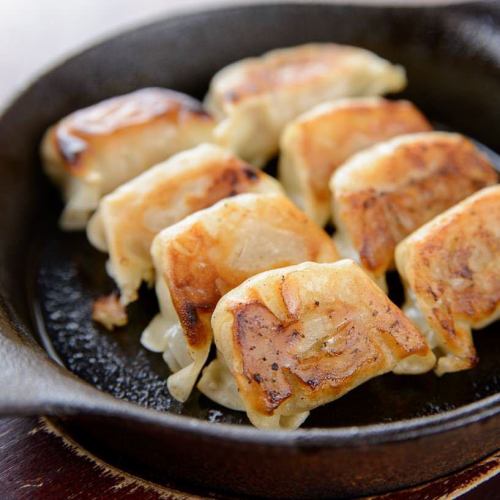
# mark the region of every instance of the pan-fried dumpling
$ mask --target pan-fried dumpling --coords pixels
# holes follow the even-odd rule
[[[148,349],[164,353],[164,359],[174,373],[168,380],[168,387],[172,395],[181,402],[187,399],[205,362],[212,342],[211,315],[220,297],[249,277],[263,271],[309,260],[324,262],[335,261],[338,256],[332,239],[282,194],[243,194],[219,202],[212,207],[200,211],[159,233],[153,241],[152,253],[156,274],[156,289],[160,305],[160,313],[143,333],[141,341]]]
[[[439,357],[436,369],[437,375],[472,368],[477,361],[470,328],[483,328],[500,317],[500,186],[496,185],[482,190],[437,217],[402,241],[396,249],[396,263],[406,288],[407,301],[404,310],[427,337],[430,345]]]
[[[221,199],[245,192],[270,193],[274,192],[283,193],[277,181],[215,145],[204,144],[190,150],[179,153],[168,160],[155,166],[122,186],[102,199],[96,212],[89,222],[87,233],[94,246],[109,253],[108,271],[117,283],[121,292],[121,302],[124,306],[136,299],[138,289],[142,281],[152,283],[154,278],[153,265],[150,249],[154,237],[163,229],[181,220],[186,216],[196,211],[210,206]]]
[[[280,135],[287,122],[321,102],[343,97],[377,95],[403,90],[406,84],[404,68],[394,65],[370,52],[360,48],[327,43],[323,44],[310,44],[271,51],[260,57],[244,59],[225,67],[213,77],[205,105],[219,122],[214,132],[216,141],[231,149],[244,159],[260,166],[277,153]]]
[[[331,264],[306,263],[262,273],[249,279],[223,297],[217,306],[211,319],[218,356],[215,367],[210,365],[205,371],[198,386],[207,396],[222,404],[229,403],[233,408],[246,410],[249,419],[256,427],[264,429],[297,428],[307,417],[310,410],[334,400],[371,378],[392,371],[396,373],[415,374],[431,370],[435,363],[435,358],[424,338],[398,307],[394,305],[364,271],[352,261],[347,259]],[[228,383],[229,371],[235,379]],[[236,385],[239,392],[233,392]]]
[[[70,114],[48,130],[42,142],[41,150],[45,171],[62,190],[66,205],[60,221],[61,227],[68,230],[84,229],[90,215],[97,206],[101,197],[155,164],[180,151],[211,140],[214,122],[198,101],[184,94],[161,88],[146,88],[128,94],[106,100]]]
[[[321,104],[289,123],[281,137],[280,146],[281,152],[279,170],[281,180],[289,196],[301,208],[318,224],[323,225],[329,221],[331,203],[328,183],[333,172],[353,154],[374,144],[404,134],[427,131],[432,128],[425,118],[412,103],[403,100],[393,101],[375,97],[342,99]]]
[[[385,290],[385,272],[394,266],[394,251],[397,244],[409,234],[438,214],[480,189],[496,182],[497,175],[491,164],[476,148],[473,143],[461,135],[441,132],[428,132],[397,137],[374,146],[355,155],[335,172],[330,182],[330,187],[333,193],[333,217],[337,230],[335,240],[342,255],[358,261]]]

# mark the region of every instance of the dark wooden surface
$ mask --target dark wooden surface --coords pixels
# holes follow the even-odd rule
[[[135,499],[153,500],[162,499],[177,500],[183,498],[197,498],[159,487],[130,476],[113,468],[86,454],[72,443],[54,434],[54,430],[50,430],[46,422],[35,418],[8,418],[0,420],[0,496],[1,500],[64,499],[100,499],[113,500],[124,499],[128,500]]]
[[[200,498],[187,494],[155,485],[124,473],[90,455],[59,433],[58,429],[52,426],[49,421],[35,418],[6,418],[0,420],[0,496],[1,500],[64,499],[104,499],[108,500],[129,499],[157,500],[161,499],[174,500]],[[462,498],[483,500],[500,499],[500,452],[467,469],[456,474],[413,489],[388,494],[378,498],[386,500],[411,500],[445,498],[454,498],[462,494]]]

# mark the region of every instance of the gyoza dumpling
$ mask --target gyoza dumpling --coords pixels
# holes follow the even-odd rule
[[[161,88],[147,88],[106,100],[68,115],[47,131],[42,143],[41,150],[45,171],[62,190],[66,204],[60,223],[63,229],[83,229],[92,211],[96,208],[101,197],[155,164],[177,152],[211,140],[214,122],[198,101],[184,94]]]
[[[262,429],[296,428],[306,419],[311,409],[335,400],[369,379],[387,372],[415,374],[430,370],[435,365],[435,358],[422,335],[359,266],[349,259],[330,264],[307,263],[262,273],[249,279],[226,295],[219,301],[211,320],[218,353],[217,360],[205,370],[198,386],[207,396],[222,404],[229,403],[234,409],[244,409],[253,425]],[[230,372],[236,381],[227,381]],[[237,386],[239,393],[233,390]]]
[[[332,173],[353,154],[374,144],[402,134],[429,131],[432,127],[416,107],[408,101],[392,101],[375,97],[343,99],[321,104],[289,123],[283,132],[280,143],[281,154],[279,167],[280,179],[292,200],[320,225],[324,225],[330,218],[331,208],[330,191],[328,185]]]
[[[330,182],[330,187],[333,193],[333,217],[337,230],[335,240],[342,255],[358,261],[385,290],[385,272],[394,266],[394,251],[397,244],[409,234],[438,214],[480,189],[496,182],[497,175],[491,164],[476,148],[471,142],[461,135],[441,132],[429,132],[402,136],[374,146],[355,155],[335,172]]]
[[[215,130],[215,138],[221,144],[231,149],[241,157],[260,167],[277,152],[280,135],[287,122],[321,102],[342,97],[376,95],[403,90],[406,84],[405,72],[402,67],[393,65],[369,51],[355,47],[326,43],[322,44],[311,44],[275,50],[258,57],[243,59],[224,68],[216,74],[212,80],[206,102],[207,109],[220,121]]]
[[[246,192],[271,193],[283,193],[279,183],[274,179],[237,158],[232,154],[215,145],[203,144],[193,149],[179,153],[168,160],[155,166],[103,198],[89,223],[87,233],[94,246],[109,253],[108,271],[117,283],[121,292],[121,302],[124,306],[136,299],[139,286],[143,280],[152,283],[154,278],[153,265],[150,249],[154,237],[162,230],[196,211],[210,206],[224,198]]]
[[[152,252],[156,274],[156,289],[161,312],[143,333],[141,341],[148,349],[164,353],[164,359],[174,373],[168,380],[168,387],[172,395],[181,402],[186,400],[205,362],[212,342],[211,315],[220,297],[249,277],[263,271],[309,260],[324,262],[335,261],[338,256],[331,238],[282,194],[243,194],[219,202],[212,207],[200,211],[161,232],[153,241]]]
[[[470,328],[483,328],[500,317],[500,186],[496,185],[482,190],[437,217],[402,241],[396,249],[396,263],[406,288],[407,301],[404,310],[426,336],[430,345],[439,356],[436,371],[437,375],[471,368],[476,364],[477,359]]]

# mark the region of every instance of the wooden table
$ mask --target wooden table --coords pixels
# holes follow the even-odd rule
[[[95,40],[125,28],[165,16],[175,11],[195,9],[214,2],[203,0],[73,0],[66,2],[59,0],[17,0],[16,2],[0,1],[0,57],[2,72],[0,83],[0,109],[21,89],[47,66]],[[9,418],[0,420],[0,499],[122,499],[197,498],[191,495],[157,486],[126,474],[90,456],[75,444],[71,443],[46,421],[35,418]],[[384,498],[436,498],[467,491],[467,498],[500,498],[500,474],[500,454],[484,461],[480,464],[454,476],[413,490],[390,495]],[[218,3],[248,3],[243,0],[231,0]],[[431,3],[436,0],[422,0]]]
[[[8,500],[59,499],[88,499],[107,500],[130,499],[153,500],[165,499],[170,500],[195,499],[200,497],[170,488],[161,487],[125,473],[105,463],[81,449],[78,445],[66,437],[49,420],[34,418],[6,418],[0,420],[0,498]],[[500,498],[500,452],[476,465],[456,474],[413,489],[385,495],[377,498],[385,500],[398,500],[450,498],[463,494],[466,499],[491,500]]]

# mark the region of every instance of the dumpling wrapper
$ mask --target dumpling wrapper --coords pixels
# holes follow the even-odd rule
[[[232,150],[240,157],[258,166],[262,165],[277,153],[281,133],[288,122],[321,102],[344,97],[378,95],[402,90],[407,84],[403,67],[396,66],[368,51],[360,48],[329,43],[318,43],[274,50],[259,57],[243,59],[222,69],[213,77],[205,103],[207,108],[219,122],[214,131],[215,141]]]
[[[334,173],[331,180],[333,219],[337,230],[335,240],[341,255],[357,261],[368,271],[384,290],[386,289],[385,272],[394,267],[394,252],[397,244],[413,231],[437,215],[476,191],[497,181],[497,175],[490,161],[466,138],[458,134],[439,132],[425,132],[397,137],[369,148],[353,156]]]
[[[438,357],[436,371],[438,375],[468,369],[478,363],[470,328],[483,328],[500,317],[500,186],[496,185],[482,190],[437,217],[402,241],[396,249],[396,264],[405,286],[407,299],[404,310],[425,335]]]
[[[212,207],[200,211],[159,233],[152,243],[152,253],[156,274],[156,289],[161,312],[144,331],[141,340],[144,346],[156,352],[163,352],[165,360],[174,373],[167,381],[170,393],[178,400],[186,401],[205,362],[212,342],[211,316],[219,298],[249,277],[266,270],[310,260],[322,262],[335,261],[338,257],[334,243],[328,235],[297,208],[288,198],[280,194],[243,194],[219,202]]]
[[[173,154],[211,140],[214,122],[198,101],[184,94],[161,88],[146,88],[128,94],[108,99],[68,115],[48,130],[42,142],[41,152],[45,173],[61,188],[66,205],[60,220],[61,227],[66,230],[84,229],[90,215],[97,208],[100,198],[155,164],[166,159]]]
[[[403,100],[393,101],[375,97],[341,99],[321,104],[297,118],[287,125],[281,137],[280,150],[279,177],[287,193],[298,206],[320,225],[325,225],[331,217],[331,198],[328,184],[331,176],[338,167],[354,154],[377,143],[402,134],[429,131],[432,127],[421,113],[412,103]]]
[[[249,279],[223,297],[219,302],[212,316],[212,326],[218,353],[216,361],[205,370],[198,386],[204,394],[221,404],[246,411],[251,423],[260,429],[293,429],[301,425],[312,409],[335,400],[371,378],[392,371],[399,374],[417,374],[431,370],[436,361],[423,336],[397,306],[393,304],[363,270],[350,259],[330,264],[307,263],[262,273]],[[233,382],[226,379],[232,376]]]
[[[100,203],[98,209],[89,222],[87,232],[90,241],[96,248],[109,253],[108,272],[118,285],[121,293],[121,302],[123,306],[137,299],[137,292],[143,279],[151,285],[154,281],[154,270],[150,250],[153,239],[161,230],[179,221],[198,210],[208,207],[224,198],[245,192],[268,193],[283,193],[282,188],[276,180],[237,158],[231,153],[215,145],[204,144],[177,154],[166,161],[155,166],[103,198]]]

